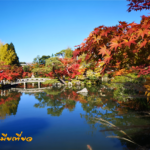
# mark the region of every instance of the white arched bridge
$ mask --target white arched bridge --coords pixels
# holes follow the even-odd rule
[[[38,88],[40,88],[40,84],[41,82],[45,82],[46,80],[50,80],[52,79],[44,78],[26,78],[24,79],[18,79],[14,82],[12,82],[5,80],[7,81],[3,80],[2,79],[1,84],[5,84],[3,85],[8,84],[14,85],[17,84],[24,83],[24,90],[26,87],[26,83],[29,83],[38,82]]]

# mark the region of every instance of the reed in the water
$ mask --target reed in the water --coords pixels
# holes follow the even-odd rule
[[[122,130],[118,127],[111,123],[103,119],[98,117],[98,116],[95,115],[95,117],[92,117],[92,120],[96,122],[104,125],[110,127],[115,128],[113,129],[117,130],[125,135],[127,137],[115,136],[108,136],[105,138],[116,138],[120,139],[125,140],[134,144],[138,146],[139,148],[140,146],[140,149],[144,150],[148,150],[148,149],[140,145],[133,141],[133,139],[129,136]]]

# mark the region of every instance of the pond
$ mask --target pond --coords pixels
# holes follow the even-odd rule
[[[28,87],[26,93],[24,89],[13,88],[3,91],[1,89],[0,104],[0,129],[1,139],[0,144],[1,150],[72,150],[120,150],[150,148],[150,121],[149,117],[145,117],[138,111],[132,109],[127,105],[118,103],[117,101],[113,99],[113,91],[109,89],[105,89],[102,85],[98,86],[86,87],[88,90],[88,94],[80,94],[75,93],[84,87],[76,87],[72,88],[62,87],[58,88],[54,87],[50,89],[44,88],[40,90]],[[22,138],[18,141],[17,139],[8,141],[12,137],[18,137]],[[133,101],[132,103],[133,107],[135,104]],[[99,92],[100,88],[102,92]],[[6,141],[2,141],[3,138]]]

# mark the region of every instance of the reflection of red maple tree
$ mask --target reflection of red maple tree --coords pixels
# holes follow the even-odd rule
[[[66,99],[68,96],[69,100],[77,101],[83,103],[87,103],[87,101],[83,98],[85,97],[83,97],[75,92],[76,91],[69,90],[64,92],[63,92],[59,94],[59,97],[57,97],[57,100],[61,101],[62,99]],[[48,94],[46,95],[50,97],[50,98],[55,100],[55,96]]]
[[[20,96],[23,94],[21,93],[9,93],[8,92],[8,91],[5,92],[8,93],[8,94],[6,95],[8,96],[0,96],[0,105],[4,104],[9,101],[15,100],[19,100],[17,99],[21,97]],[[0,91],[1,93],[1,89]]]

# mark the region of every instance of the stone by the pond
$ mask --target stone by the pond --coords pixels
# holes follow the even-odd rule
[[[104,85],[101,86],[105,89],[108,89],[108,87]]]
[[[87,93],[89,91],[85,88],[81,89],[83,90],[76,92],[79,93]]]
[[[88,94],[88,92],[81,92],[80,94],[84,96],[87,96]]]
[[[68,85],[72,86],[72,82],[68,82]]]
[[[56,86],[57,84],[58,83],[53,83],[52,86]]]
[[[77,86],[81,84],[80,82],[77,82],[75,83]]]
[[[59,86],[63,85],[60,83],[55,84],[58,86]]]
[[[68,88],[71,88],[72,87],[72,83],[70,82],[68,82]]]

